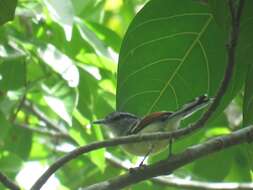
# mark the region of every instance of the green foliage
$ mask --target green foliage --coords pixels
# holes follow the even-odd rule
[[[17,5],[17,0],[1,0],[0,3],[0,13],[1,11],[0,20],[0,25],[1,25],[7,22],[8,21],[12,20],[14,16],[15,9]]]
[[[190,0],[123,0],[67,0],[63,1],[53,0],[36,0],[32,1],[22,0],[18,2],[11,0],[0,0],[0,171],[15,179],[25,162],[36,161],[47,166],[73,148],[110,137],[106,130],[98,126],[89,126],[92,120],[103,117],[116,109],[133,113],[142,116],[153,111],[168,110],[174,111],[193,98],[206,93],[211,97],[215,95],[223,77],[227,62],[226,46],[231,19],[226,1],[213,0],[206,3]],[[203,142],[213,137],[229,133],[235,129],[253,124],[252,115],[253,109],[252,96],[253,69],[252,62],[253,41],[252,0],[247,0],[242,17],[241,31],[236,56],[237,63],[233,77],[222,101],[208,125],[193,135],[173,144],[174,153],[182,152],[186,147]],[[206,181],[232,181],[245,182],[251,181],[252,157],[252,145],[239,145],[239,146],[205,157],[182,168],[175,172],[176,176]],[[125,170],[113,162],[114,158],[119,159],[121,164],[126,160],[136,164],[137,158],[124,152],[118,147],[101,149],[79,157],[67,164],[55,176],[65,188],[77,189],[121,174]],[[132,189],[173,189],[152,181],[145,181],[130,188]],[[149,158],[148,162],[153,163],[167,157],[167,151]],[[183,122],[182,128],[200,118],[201,112]],[[239,108],[239,122],[232,108]],[[5,23],[12,19],[16,8],[16,16],[12,22]],[[226,107],[230,108],[224,113]]]

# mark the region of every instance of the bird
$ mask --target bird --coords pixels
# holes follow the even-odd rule
[[[98,120],[93,122],[93,124],[101,125],[110,131],[113,137],[118,137],[136,134],[142,135],[156,132],[171,132],[176,130],[180,126],[180,122],[194,113],[210,104],[211,100],[206,94],[197,97],[193,100],[187,103],[175,112],[165,111],[154,112],[149,114],[142,117],[138,117],[137,115],[131,113],[125,112],[116,111],[109,114],[103,119]],[[127,152],[134,155],[139,156],[146,156],[152,154],[156,154],[166,149],[171,142],[172,139],[166,139],[164,140],[147,141],[141,142],[133,143],[122,145],[123,149]]]

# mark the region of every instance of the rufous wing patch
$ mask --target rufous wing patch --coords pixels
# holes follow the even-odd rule
[[[141,119],[141,121],[132,129],[130,133],[132,134],[136,134],[137,133],[150,124],[150,123],[165,119],[174,112],[169,112],[163,111],[165,112],[154,112],[147,116]]]

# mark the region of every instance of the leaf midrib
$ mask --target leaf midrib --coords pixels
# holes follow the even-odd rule
[[[198,42],[202,35],[203,34],[210,23],[212,19],[212,17],[211,15],[204,25],[197,36],[196,37],[196,38],[187,50],[184,56],[179,64],[169,79],[160,92],[158,96],[154,101],[153,103],[148,110],[146,114],[149,114],[155,106],[162,96],[168,87],[178,71],[185,62],[185,61],[190,53],[194,47]]]

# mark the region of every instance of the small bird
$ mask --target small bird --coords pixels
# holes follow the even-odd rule
[[[180,125],[180,121],[191,115],[197,111],[207,106],[211,102],[207,95],[203,95],[196,98],[192,101],[186,104],[180,109],[174,112],[163,111],[159,112],[155,112],[141,118],[133,114],[125,112],[113,112],[108,115],[103,119],[99,120],[93,122],[93,124],[99,124],[104,126],[108,128],[114,137],[118,137],[123,136],[137,134],[144,134],[158,132],[170,132],[176,130]],[[148,141],[128,144],[122,145],[123,149],[132,154],[138,156],[146,156],[150,154],[154,154],[158,153],[166,148],[171,143],[170,139],[165,139],[167,140]]]

